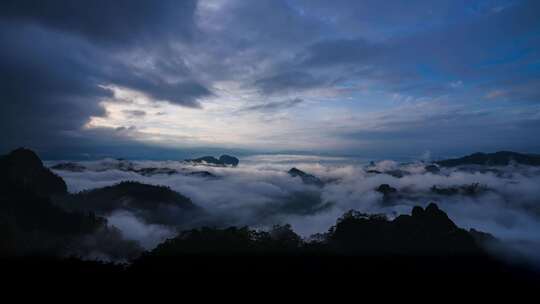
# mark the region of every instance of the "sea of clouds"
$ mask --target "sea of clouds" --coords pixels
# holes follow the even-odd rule
[[[297,233],[304,237],[328,230],[342,214],[351,209],[369,213],[384,213],[390,218],[409,213],[414,205],[426,206],[430,202],[436,202],[457,225],[466,229],[472,228],[492,234],[509,246],[540,262],[540,168],[517,165],[503,167],[443,168],[437,173],[426,172],[425,163],[419,161],[404,164],[389,160],[369,163],[361,160],[348,158],[293,155],[259,155],[242,158],[239,167],[214,167],[195,165],[177,161],[133,161],[129,163],[136,168],[167,168],[179,170],[178,174],[161,174],[146,176],[119,168],[119,162],[127,162],[110,159],[78,162],[87,168],[84,172],[56,171],[66,182],[71,193],[115,184],[122,181],[137,181],[149,184],[164,185],[190,198],[197,205],[203,208],[223,226],[249,226],[259,228],[267,228],[275,224],[289,223]],[[125,238],[139,241],[144,248],[151,249],[165,239],[175,235],[175,228],[164,225],[148,224],[125,210],[119,210],[108,217],[110,223],[121,230]],[[439,195],[431,191],[431,187],[457,187],[474,183],[482,185],[486,189],[476,194]],[[306,184],[298,177],[291,177],[287,172],[293,166],[322,179],[326,184],[322,187]],[[380,184],[388,184],[398,190],[390,199],[375,190]],[[213,173],[216,177],[205,177],[188,175],[182,173],[203,170]],[[385,172],[398,170],[404,174],[401,178],[388,174],[377,174],[370,170]],[[46,162],[51,166],[58,162]]]

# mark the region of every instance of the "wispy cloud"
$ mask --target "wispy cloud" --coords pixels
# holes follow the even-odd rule
[[[295,98],[295,99],[288,100],[275,102],[271,102],[259,104],[251,106],[249,106],[238,111],[240,112],[244,112],[259,111],[263,112],[281,110],[287,109],[298,105],[303,102],[303,100],[299,98]]]

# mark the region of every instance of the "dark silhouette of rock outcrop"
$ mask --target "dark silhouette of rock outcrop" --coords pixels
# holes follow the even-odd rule
[[[227,155],[221,155],[219,159],[220,162],[226,165],[230,165],[234,167],[238,166],[239,162],[239,159],[233,156]]]
[[[207,164],[218,165],[223,165],[223,163],[218,159],[212,156],[205,156],[198,158],[194,159],[186,160],[187,161],[195,163]]]
[[[239,159],[233,156],[227,155],[221,155],[218,159],[213,156],[204,156],[199,158],[191,159],[186,159],[185,161],[196,164],[215,166],[221,167],[230,166],[234,167],[238,166],[239,162]]]
[[[424,168],[426,171],[427,172],[435,174],[440,172],[440,168],[436,165],[432,164],[428,165],[427,164]]]
[[[398,197],[397,196],[397,189],[387,184],[381,184],[374,190],[376,191],[382,194],[383,194],[383,201],[387,203],[388,202],[394,198]]]
[[[500,151],[495,153],[476,153],[459,158],[443,160],[435,162],[438,165],[446,167],[453,167],[463,165],[476,165],[499,166],[507,166],[513,162],[524,165],[536,166],[540,166],[540,155],[524,154],[507,151]]]
[[[288,172],[289,175],[293,177],[300,177],[303,183],[310,185],[314,185],[318,187],[320,187],[324,186],[324,182],[322,181],[317,177],[313,175],[296,168],[291,168]]]
[[[477,244],[472,236],[465,230],[458,228],[438,206],[432,203],[425,209],[418,206],[414,207],[411,215],[401,215],[392,221],[387,220],[385,216],[375,215],[368,215],[352,211],[344,215],[330,231],[327,237],[328,246],[342,253],[359,255],[390,255],[413,256],[441,256],[464,255],[481,255],[485,254],[484,250]]]
[[[397,189],[387,184],[382,184],[374,190],[385,195],[390,195],[388,194],[396,193],[397,191]]]
[[[0,157],[0,187],[10,188],[11,187],[22,188],[26,191],[34,193],[43,196],[62,195],[67,193],[67,187],[62,178],[51,172],[48,168],[44,167],[42,162],[39,158],[33,151],[23,148],[19,148],[6,155]]]
[[[186,174],[186,175],[191,176],[195,176],[205,178],[216,178],[218,177],[214,174],[208,171],[194,171]]]

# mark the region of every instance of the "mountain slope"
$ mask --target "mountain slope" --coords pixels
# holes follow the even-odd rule
[[[448,167],[453,167],[463,165],[478,165],[501,166],[507,166],[513,162],[524,165],[536,166],[540,166],[540,155],[525,154],[507,151],[500,151],[493,153],[476,153],[459,158],[436,161],[435,163],[441,166]]]
[[[48,168],[44,167],[42,162],[38,156],[31,150],[21,148],[11,152],[7,155],[0,157],[0,187],[7,188],[14,186],[39,195],[45,196],[58,195],[62,195],[67,193],[67,187],[62,178],[51,172]]]
[[[164,186],[160,186],[144,184],[138,182],[126,181],[115,185],[81,192],[76,194],[72,194],[57,200],[58,204],[70,210],[86,211],[95,212],[101,215],[109,215],[116,211],[123,210],[129,211],[137,215],[149,223],[173,225],[181,224],[187,221],[193,220],[203,215],[203,210],[197,206],[188,198]]]

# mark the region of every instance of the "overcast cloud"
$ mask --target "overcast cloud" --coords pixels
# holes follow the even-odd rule
[[[27,146],[50,158],[79,158],[107,153],[118,156],[138,150],[149,158],[157,158],[163,150],[192,148],[221,148],[270,151],[313,151],[345,155],[417,155],[429,149],[436,155],[451,155],[476,151],[511,150],[539,153],[540,145],[536,137],[540,130],[540,71],[539,2],[532,0],[429,1],[326,1],[280,0],[93,1],[86,3],[59,0],[45,1],[3,1],[0,5],[0,127],[2,134],[0,149],[5,151],[20,146]]]

